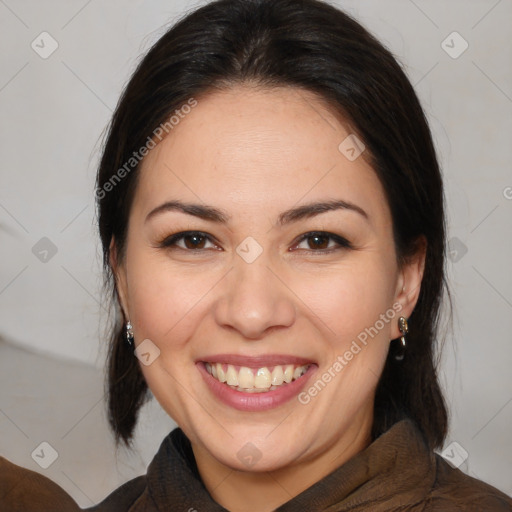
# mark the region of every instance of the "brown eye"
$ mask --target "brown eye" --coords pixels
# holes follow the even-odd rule
[[[307,238],[308,242],[309,248],[314,249],[325,249],[328,247],[329,243],[329,237],[324,235],[313,235]]]
[[[172,249],[177,248],[185,250],[195,251],[204,250],[215,247],[210,237],[206,233],[200,232],[191,232],[183,232],[172,235],[164,240],[158,245],[162,248],[167,248]],[[209,242],[212,247],[206,247]]]
[[[311,252],[324,253],[328,253],[342,249],[351,249],[352,247],[351,243],[341,236],[327,232],[312,232],[304,234],[295,247],[304,250]],[[299,246],[305,242],[306,242],[307,247],[301,247]]]
[[[185,247],[188,249],[203,249],[205,244],[206,239],[207,238],[199,234],[193,234],[191,235],[187,235],[183,237]]]

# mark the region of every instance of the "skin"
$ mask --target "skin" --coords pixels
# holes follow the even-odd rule
[[[213,498],[230,511],[270,511],[302,492],[369,445],[375,390],[392,339],[399,337],[398,314],[308,403],[303,405],[296,399],[266,412],[241,412],[218,401],[201,378],[194,362],[200,357],[220,353],[255,355],[278,353],[306,357],[319,365],[309,383],[313,383],[348,349],[354,339],[394,305],[408,318],[418,299],[424,264],[424,249],[399,268],[393,242],[391,214],[381,184],[363,155],[351,162],[337,148],[350,131],[314,93],[291,88],[264,89],[239,84],[230,89],[198,98],[198,104],[144,160],[130,215],[125,257],[118,262],[113,240],[111,258],[123,311],[133,326],[136,345],[149,338],[161,352],[151,365],[140,367],[154,396],[190,439],[202,479]],[[297,205],[340,198],[361,207],[368,218],[348,208],[329,211],[282,226],[275,223],[280,213]],[[231,218],[225,225],[176,211],[168,211],[145,220],[149,212],[170,199],[210,205],[225,211]],[[182,238],[175,247],[161,248],[158,243],[176,232],[198,230],[211,236],[213,240],[199,239],[199,249]],[[235,250],[248,235],[254,238],[264,251],[253,263],[246,263]],[[262,458],[250,468],[236,456],[239,450],[249,442],[256,446]],[[347,238],[352,248],[340,247],[333,239],[300,239],[309,231],[324,231]]]

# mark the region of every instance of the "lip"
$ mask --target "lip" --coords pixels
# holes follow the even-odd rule
[[[291,358],[289,357],[285,360],[290,364],[310,364],[310,366],[304,375],[293,381],[274,390],[260,393],[247,393],[238,391],[220,382],[208,373],[203,360],[196,362],[196,366],[211,392],[218,400],[231,407],[240,411],[251,412],[265,411],[279,407],[297,396],[306,385],[310,378],[316,371],[317,365],[301,358]],[[236,356],[236,358],[227,358],[224,354],[221,359],[217,360],[208,358],[204,360],[208,362],[225,362],[229,364],[235,364],[234,361],[243,366],[253,367],[269,366],[268,364],[263,364],[259,366],[260,360],[269,363],[276,364],[286,364],[273,361],[279,361],[281,356],[266,356],[259,358],[248,358],[241,356]],[[256,366],[252,365],[256,359],[258,361]],[[247,364],[250,360],[251,365]]]
[[[300,357],[282,354],[274,354],[255,356],[245,356],[238,354],[213,354],[196,360],[196,364],[200,362],[221,363],[230,364],[234,366],[245,366],[251,368],[258,368],[271,366],[292,364],[300,366],[317,363],[313,360]]]

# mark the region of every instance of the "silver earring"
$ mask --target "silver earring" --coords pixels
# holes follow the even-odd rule
[[[401,361],[404,359],[406,348],[406,336],[409,331],[408,323],[406,317],[400,316],[398,322],[399,329],[402,335],[400,338],[400,347],[395,356],[396,361]]]
[[[134,336],[131,324],[129,320],[126,325],[126,337],[127,341],[130,346],[133,346]]]

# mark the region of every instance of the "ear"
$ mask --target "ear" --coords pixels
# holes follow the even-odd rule
[[[127,320],[129,317],[129,311],[127,297],[128,297],[127,288],[126,270],[123,264],[119,260],[114,237],[112,237],[109,249],[109,258],[110,264],[115,281],[116,290],[119,302],[125,317]]]
[[[416,241],[416,250],[402,265],[399,272],[395,294],[394,304],[399,304],[401,308],[393,325],[391,331],[392,339],[398,338],[401,334],[398,327],[398,317],[403,315],[406,319],[411,315],[415,307],[419,297],[424,270],[427,246],[427,241],[423,235]]]

